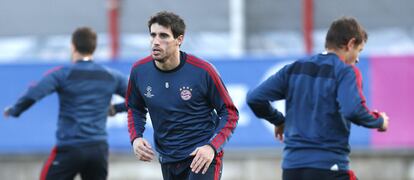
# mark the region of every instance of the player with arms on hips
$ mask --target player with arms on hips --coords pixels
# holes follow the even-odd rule
[[[140,161],[150,161],[154,159],[154,150],[148,141],[143,138],[144,129],[147,111],[149,112],[154,130],[155,149],[158,153],[164,179],[169,180],[198,179],[220,179],[222,167],[223,147],[230,137],[236,127],[238,119],[238,112],[231,99],[219,75],[211,64],[192,55],[179,50],[184,39],[185,23],[177,14],[162,11],[150,18],[148,24],[151,46],[151,55],[139,61],[132,67],[126,100],[128,107],[128,124],[131,141],[135,155]]]
[[[349,168],[349,137],[352,123],[369,128],[374,128],[384,132],[388,127],[388,116],[383,112],[371,111],[367,108],[365,99],[362,93],[362,79],[360,71],[355,65],[368,37],[366,32],[354,18],[342,17],[332,23],[327,33],[325,46],[327,52],[304,58],[286,66],[248,93],[247,98],[248,104],[255,114],[275,125],[275,136],[284,141],[285,145],[282,164],[284,180],[309,180],[313,179],[324,180],[343,180],[356,179],[355,175]],[[270,102],[282,99],[286,99],[286,116],[284,117],[281,113],[271,106]]]
[[[116,71],[100,65],[93,61],[93,54],[95,50],[97,42],[97,35],[93,30],[87,27],[82,27],[77,29],[72,35],[72,62],[73,64],[56,68],[46,73],[39,83],[29,88],[27,92],[12,107],[4,109],[4,117],[12,116],[17,117],[35,103],[44,97],[54,92],[58,93],[60,108],[59,106],[58,126],[56,134],[57,144],[52,151],[42,170],[40,179],[74,179],[78,172],[82,179],[91,179],[102,180],[107,178],[108,170],[108,150],[106,124],[111,99],[113,94],[117,94],[123,97],[125,96],[127,87],[127,78]],[[117,109],[121,111],[127,108],[118,105],[118,108],[111,107],[112,111],[111,115],[115,114]]]

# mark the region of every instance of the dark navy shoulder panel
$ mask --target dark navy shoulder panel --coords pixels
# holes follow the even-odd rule
[[[297,62],[292,65],[288,72],[290,74],[302,74],[307,75],[313,77],[332,78],[334,78],[334,69],[333,65],[327,64],[319,64],[321,65],[311,62]]]
[[[73,69],[68,76],[68,80],[94,80],[109,81],[113,81],[114,79],[114,78],[109,72],[100,70],[93,70],[95,71],[87,70],[83,70]]]

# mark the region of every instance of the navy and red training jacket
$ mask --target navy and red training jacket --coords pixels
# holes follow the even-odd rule
[[[10,112],[11,116],[17,117],[35,103],[47,95],[57,91],[59,99],[59,105],[58,126],[56,134],[57,141],[57,145],[75,145],[81,143],[87,143],[107,140],[106,123],[109,105],[113,94],[117,94],[123,97],[125,96],[127,87],[127,78],[117,71],[108,68],[90,61],[79,60],[72,64],[67,66],[63,66],[55,68],[46,73],[44,77],[36,84],[30,87],[26,93],[20,98],[15,105],[11,107]]]
[[[283,158],[282,169],[301,168],[312,168],[338,170],[348,170],[350,148],[349,147],[349,139],[351,122],[369,128],[380,128],[383,123],[383,119],[378,113],[370,111],[366,105],[366,101],[362,93],[362,79],[360,71],[354,66],[345,64],[336,54],[330,53],[322,53],[311,57],[300,60],[286,66],[248,93],[247,98],[248,104],[257,117],[267,120],[276,126],[284,123],[285,127],[284,132],[284,140],[285,146],[283,154]],[[281,113],[271,106],[270,101],[286,99],[286,116],[284,117]]]
[[[160,163],[175,162],[189,158],[189,154],[198,147],[209,144],[219,153],[232,134],[237,124],[238,118],[238,112],[229,95],[221,79],[213,66],[205,61],[180,51],[180,65],[175,69],[168,71],[163,71],[157,68],[154,61],[150,56],[139,61],[132,67],[126,99],[128,110],[128,125],[131,142],[138,137],[142,137],[145,128],[147,111],[149,113],[154,131],[154,138],[156,150],[159,154]]]

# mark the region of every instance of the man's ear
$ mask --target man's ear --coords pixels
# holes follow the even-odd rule
[[[355,38],[351,38],[348,42],[346,46],[347,48],[346,49],[347,51],[350,50],[354,48],[356,39]]]
[[[181,46],[181,44],[182,44],[184,39],[184,35],[181,35],[176,38],[177,40],[178,45]]]

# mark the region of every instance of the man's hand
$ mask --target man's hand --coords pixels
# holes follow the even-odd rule
[[[8,107],[4,108],[3,114],[4,118],[9,118],[10,117],[10,113],[11,107]]]
[[[143,138],[136,138],[133,142],[133,147],[134,153],[137,158],[138,159],[142,161],[148,162],[154,159],[154,152],[150,144]]]
[[[386,114],[385,112],[381,112],[380,115],[383,119],[384,120],[383,123],[382,127],[378,129],[379,132],[383,132],[387,131],[389,123],[389,118]]]
[[[117,113],[115,109],[114,105],[111,104],[109,107],[108,114],[108,116],[112,116],[111,117],[116,115]]]
[[[192,172],[199,173],[201,169],[203,169],[202,174],[205,174],[213,160],[215,153],[213,148],[209,145],[205,145],[195,149],[190,155],[190,156],[194,156],[193,160],[190,166]]]
[[[283,142],[284,136],[283,137],[284,129],[284,124],[282,124],[278,126],[275,126],[275,138],[278,139],[279,139],[279,141]]]

